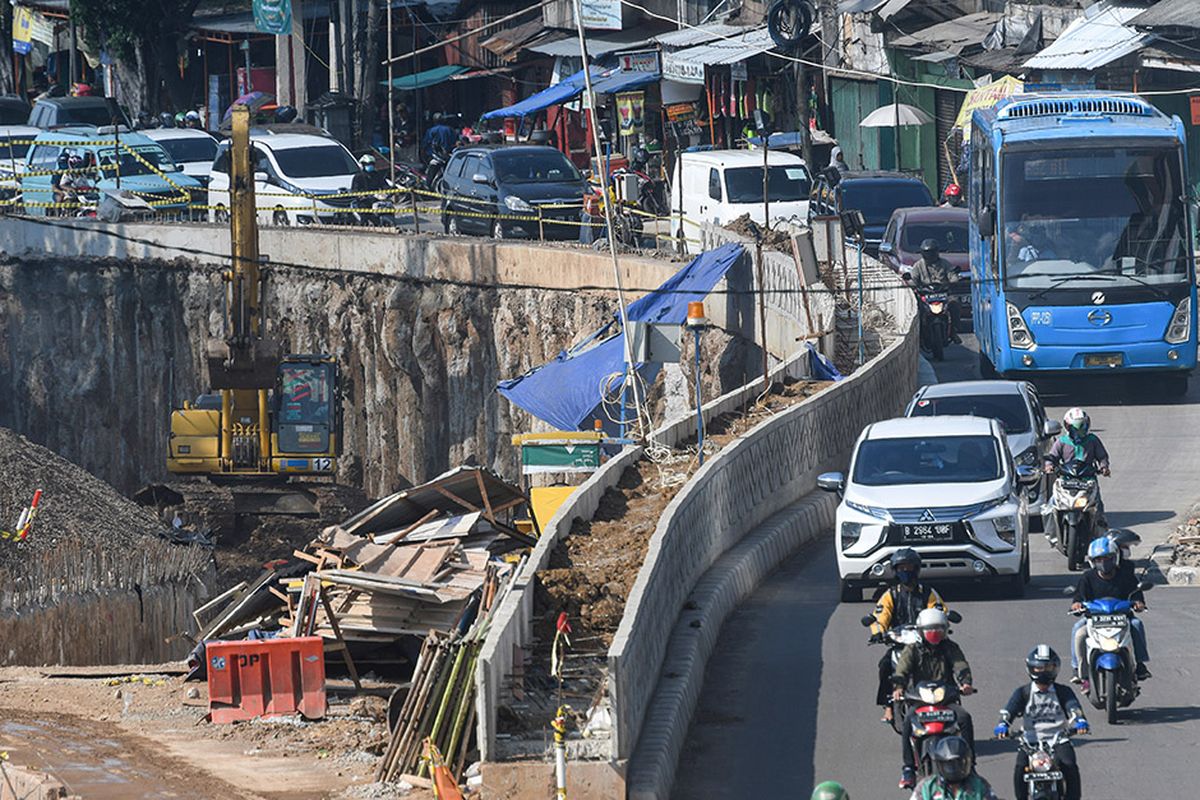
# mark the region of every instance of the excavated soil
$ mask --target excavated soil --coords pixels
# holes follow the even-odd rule
[[[0,538],[0,574],[20,573],[23,565],[40,555],[50,553],[68,544],[90,548],[101,547],[112,551],[133,550],[167,531],[156,515],[122,496],[111,486],[83,469],[6,428],[0,428],[0,530],[13,533],[22,510],[29,506],[36,490],[43,491],[35,520],[26,539],[18,543],[11,536]]]
[[[790,257],[794,255],[790,236],[787,230],[775,228],[768,231],[762,231],[764,248],[772,249],[786,254]],[[756,228],[761,231],[761,227],[754,223],[748,213],[740,216],[723,227],[728,230],[754,241]]]
[[[1189,567],[1200,567],[1200,517],[1196,516],[1200,508],[1194,508],[1186,522],[1178,526],[1168,540],[1174,547],[1171,561],[1173,565]]]

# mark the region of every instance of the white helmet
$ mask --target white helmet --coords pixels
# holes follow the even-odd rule
[[[945,612],[937,608],[926,608],[919,613],[916,623],[918,628],[922,629],[939,627],[944,628],[949,628],[949,620]]]
[[[363,166],[375,164],[376,160],[374,156],[368,153],[360,157],[358,163]]]
[[[1082,435],[1086,435],[1090,428],[1090,419],[1087,413],[1081,408],[1077,407],[1072,407],[1064,414],[1063,421],[1063,427],[1069,431],[1074,431]]]

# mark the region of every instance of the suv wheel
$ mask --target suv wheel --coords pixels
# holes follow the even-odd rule
[[[447,219],[445,223],[445,227],[446,233],[452,236],[459,236],[461,232],[459,228],[458,218],[452,215],[447,215]]]
[[[287,212],[282,209],[276,209],[273,214],[272,221],[274,225],[284,227],[288,226],[290,222]]]
[[[494,224],[493,229],[493,239],[501,240],[509,238],[501,221],[497,219]]]
[[[220,205],[215,210],[214,216],[217,223],[220,224],[229,224],[229,212],[224,206]]]

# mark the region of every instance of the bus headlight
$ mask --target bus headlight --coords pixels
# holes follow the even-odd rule
[[[1182,299],[1177,305],[1165,335],[1165,340],[1172,344],[1180,344],[1185,342],[1189,339],[1191,331],[1191,303],[1190,296]]]
[[[1018,309],[1011,303],[1006,304],[1010,345],[1013,349],[1026,350],[1032,349],[1036,344]]]

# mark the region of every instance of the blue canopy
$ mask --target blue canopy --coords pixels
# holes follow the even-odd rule
[[[601,401],[601,382],[612,376],[617,376],[612,388],[619,389],[625,369],[624,333],[609,334],[615,325],[610,323],[570,351],[561,352],[553,361],[536,368],[517,378],[499,382],[497,390],[512,403],[561,430],[577,430],[596,416],[595,412]],[[626,312],[629,320],[683,325],[686,317],[688,302],[702,300],[742,255],[743,247],[732,242],[700,255],[651,293],[629,305]],[[638,364],[639,371],[647,365]]]
[[[585,90],[584,74],[582,70],[567,78],[510,106],[490,111],[482,115],[482,119],[525,117],[551,107],[570,101]],[[656,72],[627,72],[620,69],[607,69],[591,66],[591,76],[595,94],[609,94],[626,91],[658,81],[661,76]]]

